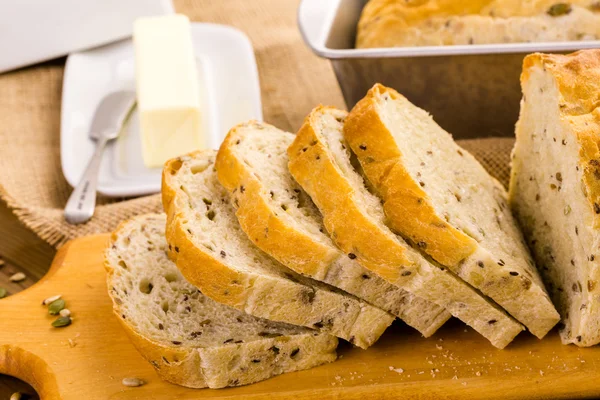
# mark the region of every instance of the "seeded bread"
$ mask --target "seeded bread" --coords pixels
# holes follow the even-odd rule
[[[407,238],[419,248],[495,301],[529,329],[535,336],[542,338],[560,319],[548,295],[507,203],[507,193],[500,183],[490,176],[474,157],[456,144],[450,135],[437,125],[429,115],[395,91],[378,84],[353,108],[344,125],[344,136],[360,162],[366,176],[379,193],[384,202],[384,208],[390,227]]]
[[[402,239],[387,228],[384,213],[379,200],[368,191],[361,176],[352,166],[351,155],[342,135],[343,123],[347,113],[330,107],[318,107],[308,116],[288,151],[290,161],[289,166],[291,173],[311,196],[323,214],[326,228],[338,246],[346,252],[353,254],[356,260],[366,268],[381,276],[389,282],[414,294],[444,307],[452,314],[471,326],[498,348],[504,348],[524,328],[497,306],[485,298],[446,269],[428,261]]]
[[[600,199],[600,110],[597,105],[600,91],[600,50],[590,50],[567,55],[532,54],[525,58],[521,80],[523,92],[520,116],[516,130],[516,143],[513,155],[510,189],[510,204],[522,227],[535,256],[540,271],[561,314],[564,325],[560,332],[563,343],[574,343],[580,346],[590,346],[600,342],[600,291],[598,285],[600,281],[599,257]]]
[[[287,167],[288,162],[287,149],[294,139],[294,135],[267,124],[253,121],[236,126],[230,131],[219,150],[216,165],[220,182],[227,189],[237,205],[236,214],[242,228],[255,245],[294,271],[337,287],[397,316],[420,331],[426,337],[431,335],[451,316],[442,307],[414,296],[407,292],[386,282],[337,249],[324,230],[321,216],[309,197],[292,178]]]
[[[257,317],[309,327],[343,338],[360,347],[366,348],[373,344],[395,318],[384,311],[359,301],[353,297],[333,291],[328,286],[296,274],[265,254],[252,244],[240,227],[227,192],[218,182],[214,164],[215,151],[202,151],[167,161],[163,173],[163,202],[167,215],[166,236],[171,256],[186,279],[201,290],[208,297]]]
[[[166,254],[167,244],[164,235],[166,219],[164,215],[150,214],[135,218],[122,224],[113,234],[106,255],[107,282],[115,313],[137,349],[153,366],[161,378],[173,383],[194,388],[208,387],[215,388],[243,385],[263,380],[282,373],[305,369],[336,360],[337,338],[305,328],[256,318],[211,300],[186,281]]]
[[[434,0],[411,1],[403,0],[370,0],[363,9],[357,28],[356,48],[484,44],[495,43],[572,41],[583,40],[596,40],[600,38],[600,3],[592,0],[480,0],[476,1]]]

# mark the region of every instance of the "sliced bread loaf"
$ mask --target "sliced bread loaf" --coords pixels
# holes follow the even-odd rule
[[[349,255],[343,254],[325,233],[321,215],[309,197],[294,180],[288,170],[287,149],[294,139],[294,135],[263,123],[253,121],[235,126],[229,133],[221,146],[217,156],[216,166],[220,182],[229,192],[236,205],[236,215],[242,228],[255,245],[294,271],[337,287],[401,318],[409,325],[415,327],[426,337],[430,336],[446,321],[450,318],[450,314],[438,305],[421,299],[385,281],[362,266]]]
[[[319,107],[308,116],[289,149],[289,168],[293,176],[311,196],[323,215],[325,227],[338,246],[366,268],[395,285],[406,289],[417,296],[438,304],[479,332],[498,348],[503,348],[524,328],[498,307],[446,269],[428,261],[386,226],[384,213],[379,200],[368,191],[361,176],[352,166],[351,155],[342,134],[343,126],[347,113],[333,108]]]
[[[507,204],[507,193],[500,183],[490,176],[474,157],[456,144],[450,135],[437,125],[426,112],[413,105],[396,91],[377,84],[368,93],[352,110],[344,125],[344,136],[360,162],[366,176],[384,201],[384,209],[390,226],[408,239],[416,246],[488,296],[528,328],[535,335],[541,339],[558,321],[559,316],[550,299]]]
[[[301,276],[286,268],[254,246],[240,227],[227,192],[218,182],[214,164],[215,152],[206,151],[193,153],[166,162],[163,174],[163,202],[167,215],[166,236],[171,256],[186,279],[212,299],[258,317],[309,327],[343,338],[365,349],[373,344],[391,323],[394,317],[380,309],[361,302],[349,295],[336,292],[325,285]]]
[[[108,274],[107,282],[114,312],[137,349],[152,365],[160,377],[170,382],[193,388],[237,386],[256,382],[282,373],[305,369],[335,360],[336,337],[305,328],[256,318],[211,300],[186,281],[166,254],[167,246],[164,234],[166,219],[164,215],[151,214],[138,217],[124,223],[113,233],[106,255],[105,264]]]
[[[590,346],[600,342],[600,236],[600,153],[598,145],[600,141],[600,110],[597,105],[600,91],[600,50],[590,50],[567,55],[532,54],[525,58],[521,80],[523,92],[520,116],[516,129],[516,143],[513,155],[510,189],[510,204],[521,225],[551,294],[561,314],[564,324],[560,332],[563,343],[574,343],[581,346]]]

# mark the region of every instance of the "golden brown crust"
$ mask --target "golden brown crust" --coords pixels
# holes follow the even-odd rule
[[[402,38],[408,28],[424,25],[434,19],[441,19],[464,16],[476,16],[489,17],[495,19],[504,19],[512,17],[537,17],[544,18],[552,6],[559,3],[565,3],[575,6],[586,8],[592,11],[597,11],[592,0],[572,0],[568,1],[554,0],[471,0],[467,1],[447,0],[370,0],[362,10],[358,25],[356,48],[380,47],[402,43],[398,38]]]
[[[295,140],[289,148],[288,153],[290,159],[289,168],[295,178],[302,183],[306,191],[310,193],[318,193],[319,205],[324,217],[324,223],[332,238],[344,252],[354,254],[359,258],[366,268],[374,271],[389,282],[397,282],[400,278],[403,271],[409,270],[414,266],[401,247],[395,245],[394,238],[384,238],[379,242],[374,242],[370,240],[374,235],[378,235],[379,228],[363,214],[353,199],[354,188],[346,181],[338,178],[337,166],[327,157],[321,157],[318,164],[313,162],[317,155],[326,153],[327,149],[319,141],[313,127],[315,120],[321,112],[334,108],[319,106],[309,114],[297,134]],[[341,241],[340,238],[350,236],[356,239],[351,243]],[[341,221],[352,221],[352,224],[341,223]],[[360,249],[356,247],[356,243],[361,243]],[[386,246],[380,246],[384,241]]]
[[[532,67],[537,64],[552,72],[560,93],[559,108],[561,119],[571,125],[569,132],[573,133],[580,146],[580,165],[583,170],[584,183],[590,207],[594,213],[593,228],[600,228],[600,124],[600,61],[600,50],[583,50],[567,55],[557,55],[537,53],[529,55],[524,59],[521,80],[523,85],[529,78],[529,74]]]
[[[233,149],[240,137],[238,130],[241,124],[231,129],[220,148],[217,155],[216,164],[219,182],[237,199],[238,207],[236,214],[238,220],[249,237],[256,245],[288,267],[299,273],[319,279],[323,278],[332,262],[339,256],[337,252],[315,241],[309,236],[290,226],[275,215],[269,204],[260,181],[244,166],[242,162],[234,153]],[[232,192],[242,186],[244,187],[244,195],[240,195],[240,191]],[[303,254],[303,257],[297,257],[296,254]]]
[[[242,285],[230,286],[231,281],[245,282],[249,278],[236,271],[229,268],[225,265],[196,247],[183,226],[181,216],[177,214],[177,210],[187,206],[187,204],[177,204],[185,201],[177,197],[177,190],[172,183],[172,176],[176,174],[182,164],[182,160],[179,158],[166,161],[162,176],[162,194],[163,204],[167,217],[167,227],[166,234],[167,240],[170,245],[169,257],[176,263],[179,270],[190,283],[200,288],[204,294],[218,302],[239,308],[246,303],[248,293]],[[188,154],[191,158],[203,153],[203,151],[198,151]],[[204,272],[210,270],[210,275]],[[197,267],[202,264],[202,268]]]
[[[387,95],[394,99],[402,97],[399,93],[377,83],[362,100],[357,103],[348,116],[344,125],[344,136],[356,154],[366,175],[375,187],[379,189],[384,200],[384,209],[393,229],[408,235],[411,240],[443,265],[454,266],[474,252],[477,246],[477,242],[442,219],[437,214],[428,195],[410,175],[402,162],[402,155],[391,134],[381,120],[375,106],[375,96]]]

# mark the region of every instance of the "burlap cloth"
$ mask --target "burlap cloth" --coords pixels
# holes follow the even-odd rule
[[[159,195],[131,199],[100,199],[94,218],[86,225],[74,226],[64,222],[62,211],[71,190],[62,173],[60,163],[60,106],[64,62],[58,61],[0,75],[0,197],[5,200],[22,222],[50,244],[58,247],[70,239],[90,234],[110,231],[123,220],[133,215],[161,210]],[[192,21],[212,22],[232,25],[242,30],[250,37],[256,54],[261,83],[264,119],[284,130],[296,131],[306,114],[319,103],[344,107],[344,102],[333,71],[329,63],[313,55],[303,42],[296,26],[296,11],[299,1],[295,0],[174,0],[176,10],[189,16]],[[470,151],[505,185],[508,178],[508,161],[513,139],[484,139],[464,141],[460,144]]]

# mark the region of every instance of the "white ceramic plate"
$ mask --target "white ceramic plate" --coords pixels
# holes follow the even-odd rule
[[[209,147],[217,149],[230,128],[238,123],[251,119],[262,120],[262,111],[257,68],[251,43],[243,33],[231,27],[193,22],[191,30],[197,61],[201,95],[204,130],[207,134]],[[63,87],[61,119],[61,160],[63,173],[70,186],[76,186],[95,148],[95,144],[88,136],[88,129],[98,103],[109,92],[120,90],[135,90],[134,61],[134,51],[131,39],[88,51],[72,54],[67,58]],[[159,192],[161,183],[161,168],[149,169],[144,166],[142,158],[138,113],[134,110],[120,137],[106,148],[100,172],[98,190],[104,196],[117,197],[136,196]]]

